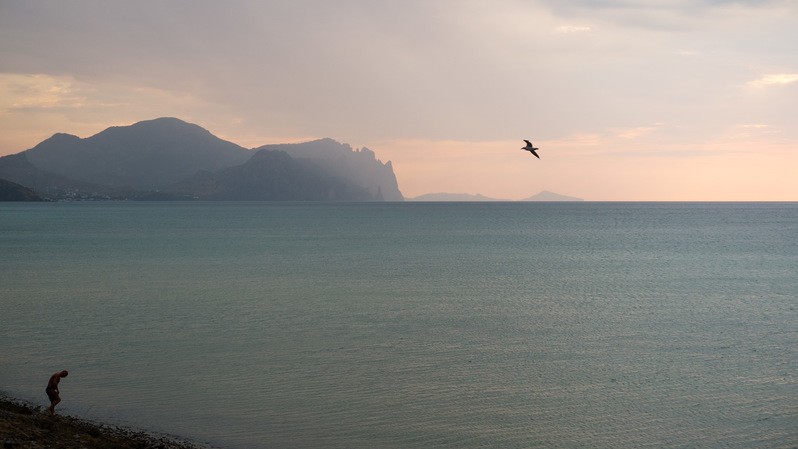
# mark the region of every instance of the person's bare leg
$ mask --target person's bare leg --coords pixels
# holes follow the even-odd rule
[[[60,404],[60,399],[58,399],[53,401],[52,400],[50,407],[48,408],[50,415],[50,416],[54,416],[55,412],[54,411],[55,407],[59,402]]]

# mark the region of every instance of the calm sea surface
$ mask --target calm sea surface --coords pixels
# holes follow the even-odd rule
[[[71,372],[61,385],[64,413],[170,433],[228,448],[795,448],[798,438],[798,203],[558,203],[423,203],[323,204],[289,203],[106,203],[0,204],[0,391],[45,405],[44,387],[50,374],[65,368]]]

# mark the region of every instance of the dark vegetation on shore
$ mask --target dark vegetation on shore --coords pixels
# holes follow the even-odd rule
[[[0,447],[4,449],[174,449],[194,449],[207,448],[211,446],[194,444],[170,437],[126,428],[102,424],[60,414],[50,417],[46,409],[6,397],[0,396]]]

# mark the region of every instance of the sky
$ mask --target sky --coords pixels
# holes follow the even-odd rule
[[[356,148],[369,147],[382,162],[391,161],[404,197],[440,192],[477,194],[516,201],[545,190],[595,201],[798,201],[798,0],[259,0],[123,0],[0,0],[0,156],[25,151],[58,131],[86,138],[107,128],[162,117],[174,117],[200,125],[220,137],[250,149],[265,144],[299,142],[328,137]],[[540,160],[520,150],[527,138],[539,148]]]

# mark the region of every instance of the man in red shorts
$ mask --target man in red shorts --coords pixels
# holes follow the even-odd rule
[[[45,391],[47,395],[51,402],[51,404],[48,409],[51,416],[55,415],[54,414],[54,410],[56,405],[61,402],[58,386],[61,379],[68,376],[68,371],[65,370],[52,374],[49,380]]]

